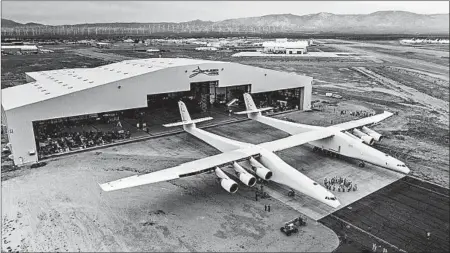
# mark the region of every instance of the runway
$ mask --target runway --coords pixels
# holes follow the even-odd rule
[[[335,252],[361,252],[361,250],[374,250],[378,252],[383,252],[383,248],[390,252],[449,252],[450,248],[449,241],[449,190],[411,177],[405,177],[377,191],[346,207],[335,212],[320,220],[320,222],[332,228],[341,238],[341,244]],[[427,239],[427,232],[431,233]]]

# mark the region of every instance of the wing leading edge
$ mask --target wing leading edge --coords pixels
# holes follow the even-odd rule
[[[171,180],[203,173],[213,169],[218,166],[248,158],[255,155],[260,155],[257,149],[248,148],[250,149],[241,149],[223,153],[197,160],[185,163],[178,166],[154,172],[142,175],[137,175],[102,184],[99,186],[105,191],[110,191],[133,187],[148,184]]]
[[[364,118],[335,125],[332,126],[332,128],[342,131],[343,131],[364,126],[374,124],[379,122],[393,115],[393,113],[386,111],[383,112],[385,113],[375,115],[373,116]]]
[[[303,133],[297,134],[281,139],[269,142],[264,143],[257,145],[270,151],[274,152],[286,149],[305,144],[309,142],[330,137],[334,135],[332,132],[327,131],[325,129],[321,130],[315,130]]]

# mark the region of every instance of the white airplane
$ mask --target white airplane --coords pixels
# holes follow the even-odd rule
[[[273,109],[269,107],[258,109],[255,104],[250,94],[244,93],[244,99],[246,106],[246,111],[240,112],[236,112],[236,114],[247,114],[249,118],[281,130],[293,136],[312,134],[319,132],[326,132],[331,134],[308,143],[313,146],[314,151],[320,150],[356,159],[360,161],[359,166],[363,168],[366,162],[399,172],[407,174],[411,171],[404,163],[395,158],[388,155],[369,146],[374,144],[375,141],[381,141],[382,135],[367,127],[369,125],[377,123],[393,115],[392,113],[385,111],[384,113],[372,116],[327,127],[314,126],[290,122],[277,119],[271,117],[263,116],[261,112]]]
[[[256,145],[237,141],[220,136],[197,128],[196,123],[213,119],[210,117],[192,120],[184,103],[180,101],[179,105],[182,121],[177,123],[166,124],[165,127],[182,126],[186,132],[202,140],[223,153],[216,155],[185,163],[178,166],[142,175],[137,175],[102,184],[99,186],[105,191],[109,191],[165,181],[196,175],[214,170],[223,188],[230,193],[235,193],[238,189],[237,183],[228,177],[228,176],[220,167],[231,165],[240,181],[246,185],[251,187],[255,185],[256,181],[255,175],[264,180],[270,180],[287,186],[294,190],[309,196],[334,208],[338,207],[340,203],[332,193],[322,186],[289,165],[277,156],[273,152],[332,136],[329,131],[314,131]]]

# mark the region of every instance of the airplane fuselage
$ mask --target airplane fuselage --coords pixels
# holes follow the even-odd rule
[[[292,189],[305,194],[331,206],[336,207],[340,205],[339,201],[329,191],[319,184],[306,176],[288,164],[272,152],[258,145],[236,141],[193,127],[184,129],[191,134],[219,150],[223,152],[239,149],[258,149],[260,154],[259,162],[272,172],[273,174],[270,180],[282,184],[291,188]],[[245,168],[249,166],[248,160],[247,162]]]
[[[294,168],[288,164],[275,154],[273,152],[261,149],[261,155],[260,160],[262,164],[273,172],[273,176],[270,180],[287,186],[294,190],[301,192],[318,200],[331,206],[337,207],[339,203],[329,191]]]
[[[353,138],[337,129],[334,129],[333,126],[327,127],[314,126],[295,123],[260,115],[251,115],[250,118],[260,122],[277,128],[292,135],[303,133],[310,131],[318,130],[331,131],[335,136],[307,143],[319,148],[333,152],[344,156],[356,159],[376,165],[385,168],[404,173],[409,173],[409,170],[404,163],[363,143],[357,137]]]
[[[330,151],[334,153],[348,157],[366,162],[385,168],[404,173],[409,173],[409,169],[407,169],[403,162],[365,144],[358,139],[353,138],[340,131],[336,131],[334,136],[327,138],[315,141],[308,143],[316,147]]]

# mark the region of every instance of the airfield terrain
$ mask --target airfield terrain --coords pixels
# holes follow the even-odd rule
[[[2,250],[41,251],[295,251],[330,252],[339,246],[339,251],[371,249],[372,243],[383,244],[389,251],[425,249],[424,234],[429,230],[441,240],[449,239],[443,235],[448,232],[448,191],[442,196],[429,191],[408,187],[406,177],[352,204],[353,210],[344,208],[316,223],[311,221],[296,235],[287,237],[278,231],[283,222],[301,215],[298,211],[274,198],[254,201],[254,190],[242,185],[236,194],[230,195],[216,183],[214,174],[207,174],[175,181],[111,192],[102,192],[97,184],[127,176],[159,170],[218,153],[217,150],[184,133],[51,159],[45,167],[34,169],[26,168],[11,170],[8,162],[2,162]],[[449,46],[404,46],[395,41],[363,41],[321,40],[309,50],[316,52],[350,52],[356,55],[330,58],[298,57],[234,57],[228,52],[197,52],[190,46],[160,45],[151,46],[162,49],[161,57],[183,57],[227,61],[313,76],[313,112],[292,112],[273,116],[281,119],[308,124],[327,126],[359,118],[348,113],[358,111],[390,111],[396,114],[373,128],[387,137],[373,146],[405,162],[411,170],[411,176],[449,188]],[[101,49],[84,46],[63,45],[45,46],[56,52],[43,55],[20,55],[2,56],[2,88],[25,83],[24,72],[61,68],[92,67],[127,59],[157,57],[120,43],[111,49]],[[306,145],[276,153],[284,160],[307,175],[316,179],[340,175],[321,173],[336,168],[357,171],[358,167],[355,161],[342,160],[315,153]],[[288,135],[256,122],[244,121],[207,129],[212,132],[251,143],[259,143],[284,137]],[[389,242],[384,244],[372,236],[355,231],[347,232],[348,238],[361,244],[345,248],[342,220]],[[447,250],[448,244],[435,242],[434,251]],[[339,93],[343,99],[326,97],[325,92]],[[264,212],[264,204],[271,204],[272,212]],[[401,233],[392,238],[396,226],[401,227]],[[425,219],[426,223],[414,224],[416,219]],[[406,213],[409,218],[394,222]],[[169,122],[180,116],[171,114]],[[344,109],[348,114],[340,115]],[[422,211],[433,208],[422,215]],[[380,214],[387,218],[379,219]]]
[[[15,251],[198,251],[253,251],[330,252],[338,246],[340,240],[332,230],[319,223],[310,221],[307,226],[300,229],[300,233],[288,238],[278,230],[283,223],[299,216],[298,212],[278,202],[272,198],[255,201],[254,190],[242,185],[237,193],[232,195],[223,190],[217,182],[215,174],[205,174],[194,177],[113,192],[103,192],[97,184],[137,174],[155,171],[218,153],[217,151],[186,133],[176,135],[63,157],[50,161],[48,165],[39,169],[23,171],[16,177],[2,182],[2,216],[3,251],[10,247]],[[271,130],[267,129],[256,136],[266,138]],[[271,204],[271,212],[264,212],[264,204]]]

